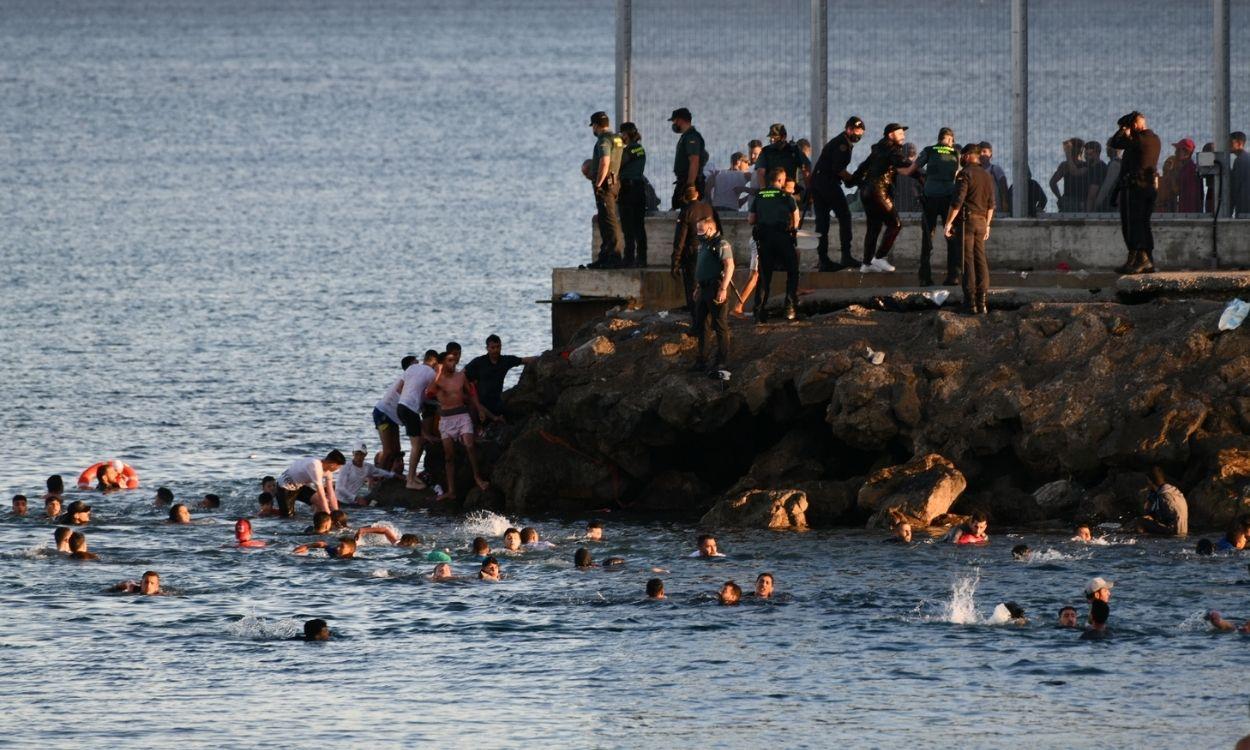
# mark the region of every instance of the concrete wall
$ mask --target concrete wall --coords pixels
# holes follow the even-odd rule
[[[988,250],[992,268],[1052,270],[1062,261],[1075,269],[1110,270],[1123,263],[1126,254],[1117,217],[1085,219],[1048,218],[1038,219],[1002,219],[994,222]],[[1161,215],[1154,220],[1155,262],[1162,269],[1206,270],[1212,267],[1212,222],[1208,219],[1181,219]],[[1250,220],[1221,220],[1218,229],[1219,268],[1250,268]],[[662,213],[646,219],[649,266],[667,266],[671,252],[676,214]],[[919,218],[904,216],[904,225],[890,258],[899,268],[917,268],[920,244]],[[739,264],[748,261],[750,230],[743,215],[721,216],[726,238],[734,247]],[[812,221],[809,215],[798,239],[805,269],[815,263],[815,238],[811,233]],[[853,254],[862,257],[865,225],[862,215],[855,218]],[[939,243],[934,260],[936,269],[944,269],[944,247]],[[592,218],[592,260],[597,251],[600,238]],[[834,220],[831,234],[834,260],[837,255],[837,226]]]

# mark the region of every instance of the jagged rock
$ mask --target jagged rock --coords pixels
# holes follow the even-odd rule
[[[490,487],[486,491],[474,485],[468,493],[462,507],[462,511],[466,513],[476,510],[486,510],[494,512],[500,512],[505,510],[505,500],[503,495],[496,487]]]
[[[1110,454],[1122,461],[1131,461],[1150,464],[1185,462],[1189,457],[1189,440],[1206,418],[1210,410],[1200,401],[1192,398],[1170,404],[1145,416],[1127,419],[1121,424],[1116,433],[1115,447]]]
[[[425,506],[433,502],[436,494],[431,490],[411,490],[406,487],[405,479],[396,477],[382,480],[367,496],[371,504],[385,508],[404,508],[411,509]]]
[[[530,513],[538,511],[582,512],[616,504],[625,489],[620,472],[613,466],[586,453],[559,436],[541,429],[522,434],[513,442],[491,473],[493,484],[506,498],[505,509],[510,513]]]
[[[569,356],[569,363],[574,367],[586,367],[603,358],[615,354],[615,346],[609,339],[602,335],[597,335],[572,351]]]
[[[899,513],[920,526],[927,526],[934,517],[945,514],[966,487],[966,479],[949,460],[937,454],[929,454],[907,463],[886,468],[869,476],[858,492],[857,503],[860,509],[872,514],[868,523],[869,527],[889,527],[891,512]]]
[[[1191,526],[1223,528],[1239,515],[1250,511],[1250,450],[1238,448],[1224,448],[1217,451],[1210,460],[1206,476],[1186,496],[1189,510]]]
[[[806,512],[809,504],[805,491],[792,490],[753,490],[722,500],[715,505],[701,518],[700,525],[711,528],[765,528],[777,530],[807,530]]]
[[[844,482],[840,481],[810,481],[794,483],[793,489],[800,490],[805,494],[808,504],[806,515],[808,525],[813,528],[826,528],[845,523],[856,507],[856,495],[860,482],[849,480]]]
[[[678,512],[706,506],[710,496],[711,489],[694,474],[669,470],[657,475],[640,494],[638,500],[630,506],[631,510],[648,510],[670,512]]]
[[[857,362],[836,383],[826,414],[834,438],[861,450],[882,450],[899,432],[900,428],[895,419],[892,400],[895,379],[891,368],[887,366],[876,366],[862,360]]]
[[[1032,493],[1033,501],[1045,518],[1052,518],[1079,505],[1084,495],[1082,488],[1069,480],[1064,479],[1048,483],[1039,488]]]

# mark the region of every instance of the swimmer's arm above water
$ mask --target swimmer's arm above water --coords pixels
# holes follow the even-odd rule
[[[391,544],[397,544],[400,538],[399,533],[388,527],[374,526],[362,527],[357,530],[355,537],[358,542],[367,534],[381,534],[385,536]]]
[[[315,541],[304,544],[298,546],[293,549],[293,554],[306,554],[311,549],[326,549],[328,545],[326,541]]]

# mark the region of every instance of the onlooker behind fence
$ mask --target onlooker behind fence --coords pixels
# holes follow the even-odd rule
[[[691,112],[684,106],[673,111],[669,119],[673,132],[680,135],[677,145],[674,164],[675,185],[671,202],[671,210],[680,210],[684,202],[684,196],[688,187],[696,187],[700,196],[706,195],[706,187],[703,175],[703,168],[709,158],[703,137],[693,126]]]
[[[757,139],[751,139],[748,143],[746,154],[751,171],[754,172],[754,168],[763,148],[763,144],[761,140]]]
[[[1230,135],[1230,150],[1235,158],[1231,165],[1229,184],[1232,209],[1234,215],[1240,218],[1250,218],[1250,156],[1245,153],[1246,139],[1246,133],[1237,130]]]
[[[1160,212],[1175,213],[1197,213],[1201,212],[1202,194],[1202,186],[1193,157],[1195,146],[1193,139],[1185,138],[1173,144],[1174,154],[1165,161],[1159,183],[1159,192],[1156,202],[1155,210]]]
[[[1109,139],[1108,146],[1124,149],[1119,200],[1122,232],[1126,244],[1127,256],[1125,264],[1116,269],[1118,273],[1127,274],[1150,273],[1154,271],[1153,256],[1154,243],[1151,228],[1151,218],[1156,196],[1157,167],[1161,146],[1159,137],[1148,128],[1145,116],[1136,110],[1118,119],[1118,131]]]
[[[1052,194],[1056,197],[1059,213],[1085,212],[1088,192],[1087,166],[1084,160],[1084,140],[1074,137],[1064,141],[1061,146],[1065,158],[1057,167],[1049,182]],[[1062,192],[1058,189],[1062,180]]]
[[[1030,170],[1027,174],[1029,187],[1027,213],[1027,217],[1036,217],[1043,212],[1048,202],[1048,200],[1042,187],[1032,176]],[[1007,199],[1009,202],[1014,200],[1013,193],[1015,184],[1007,189]],[[996,208],[997,212],[1001,208]]]
[[[621,135],[625,141],[619,173],[620,189],[618,204],[624,239],[624,265],[631,266],[645,267],[647,263],[647,241],[644,222],[646,211],[645,149],[641,143],[641,135],[634,123],[627,122],[621,124]]]
[[[748,160],[742,152],[734,152],[731,156],[729,169],[716,171],[709,182],[711,204],[718,210],[739,211],[743,203],[750,177]]]
[[[1008,184],[1003,169],[992,162],[993,148],[991,142],[983,141],[978,144],[980,149],[980,161],[982,168],[986,169],[994,180],[996,188],[996,204],[999,208],[1000,216],[1011,216],[1010,205],[1008,198]]]
[[[1107,150],[1108,160],[1103,181],[1096,196],[1094,211],[1099,212],[1114,212],[1118,205],[1116,201],[1117,187],[1119,181],[1122,165],[1121,156],[1123,152],[1108,145]]]
[[[950,127],[942,127],[939,131],[937,144],[924,147],[916,161],[916,167],[924,173],[919,283],[923,286],[933,286],[931,263],[934,228],[944,227],[955,185],[955,178],[960,166],[960,155],[955,147],[955,133]],[[948,286],[959,285],[962,273],[962,249],[954,237],[946,239],[946,276],[942,284]]]

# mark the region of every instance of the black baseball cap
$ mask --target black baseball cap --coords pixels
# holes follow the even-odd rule
[[[845,129],[861,129],[865,128],[864,122],[857,116],[851,116],[846,122]]]
[[[673,110],[673,111],[669,119],[669,121],[681,120],[692,121],[692,116],[690,110],[684,107]]]
[[[599,111],[592,114],[589,123],[592,127],[597,126],[608,125],[610,121],[607,112]]]
[[[896,130],[903,130],[905,131],[909,129],[907,126],[892,122],[886,125],[883,131],[883,135],[887,135],[892,132]]]

